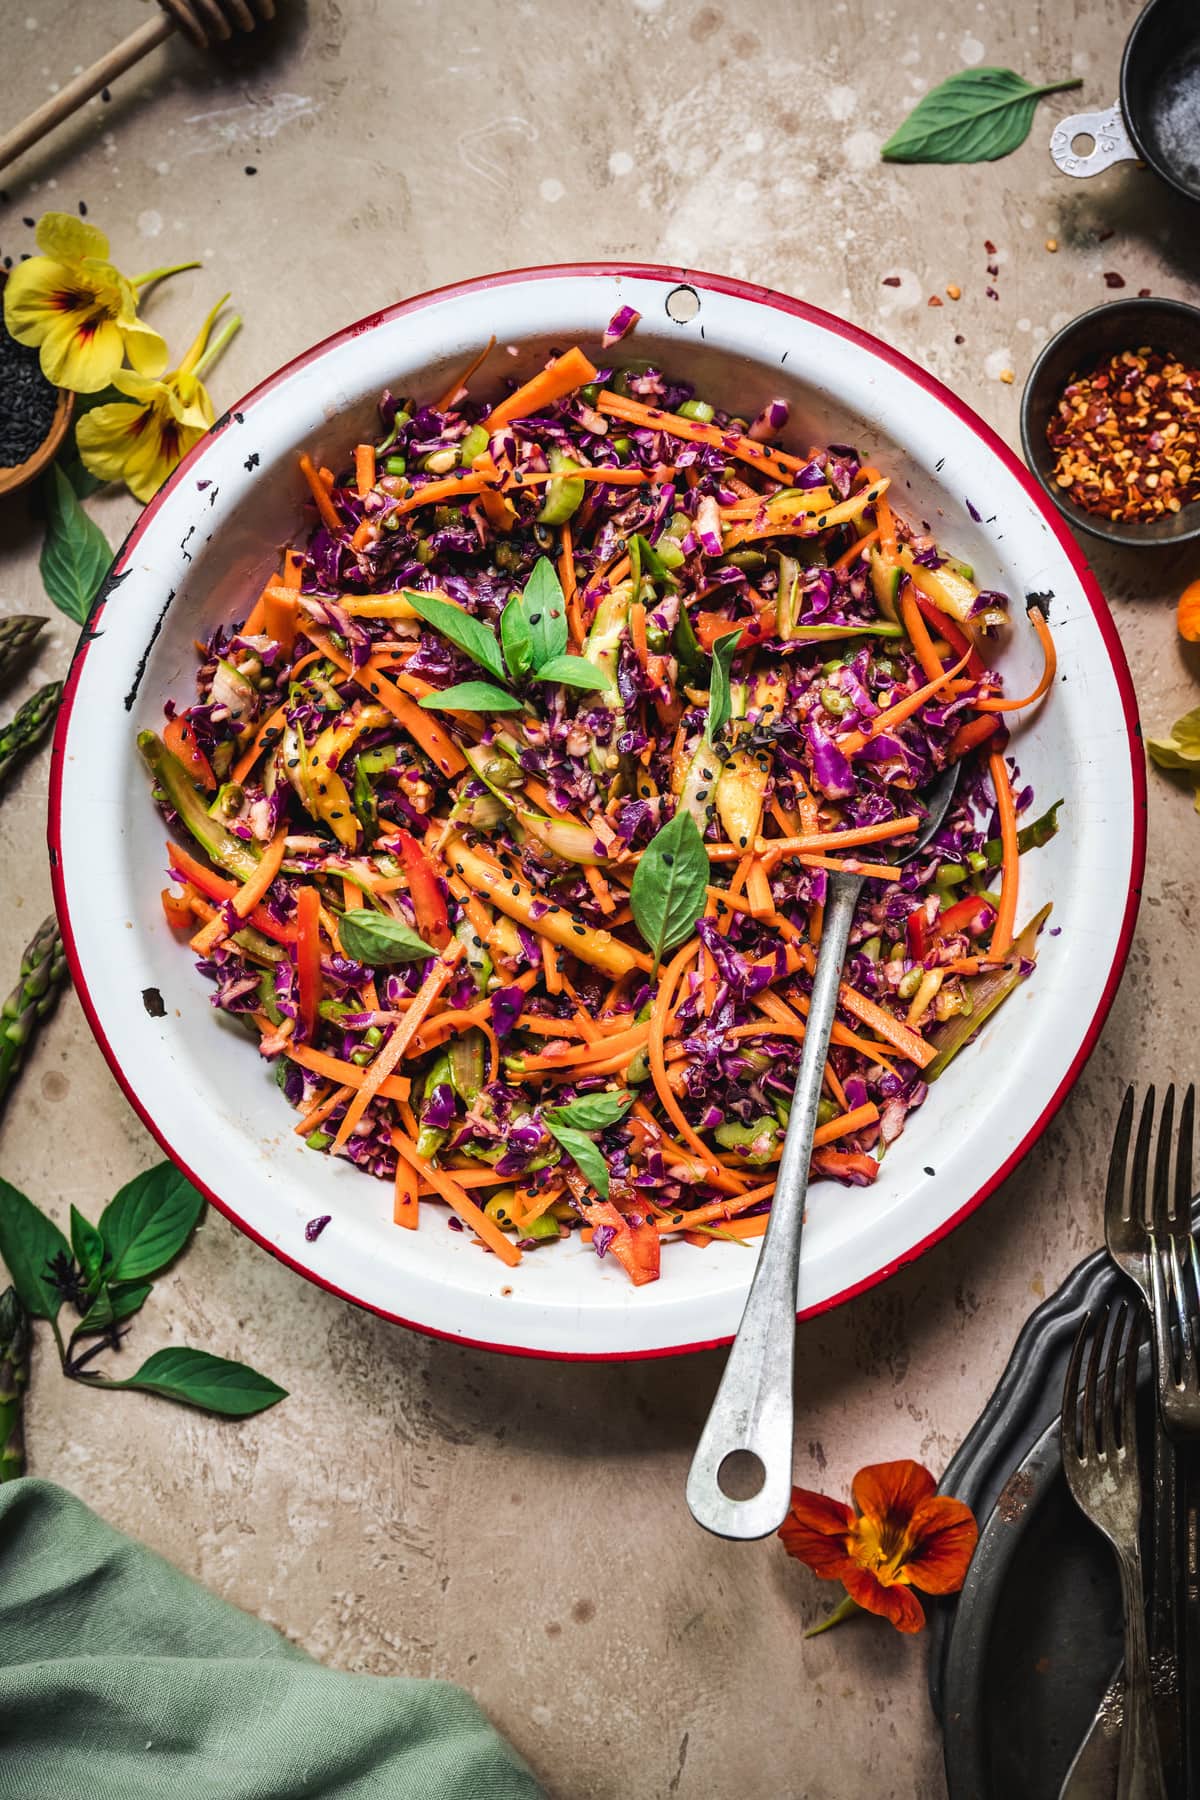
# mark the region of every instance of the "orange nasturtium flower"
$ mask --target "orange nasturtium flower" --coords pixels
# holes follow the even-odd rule
[[[81,460],[90,473],[105,481],[123,480],[138,500],[148,502],[185,455],[213,422],[213,406],[200,376],[225,347],[242,322],[235,316],[212,343],[207,342],[216,316],[230,296],[226,295],[213,307],[178,368],[158,378],[123,370],[114,375],[112,385],[129,399],[94,407],[79,420],[75,434]]]
[[[143,375],[158,375],[166,365],[167,351],[162,336],[138,317],[138,288],[196,263],[155,270],[134,279],[126,278],[109,260],[109,240],[95,226],[69,214],[48,211],[37,224],[36,239],[43,254],[29,258],[11,271],[4,292],[4,321],[9,334],[21,344],[40,347],[40,364],[45,377],[57,386],[81,393],[98,392],[107,386],[126,359]]]
[[[937,1494],[934,1476],[917,1462],[904,1460],[867,1466],[858,1472],[852,1485],[853,1508],[819,1494],[794,1488],[791,1509],[778,1533],[789,1553],[808,1565],[820,1578],[841,1581],[851,1602],[858,1607],[885,1617],[901,1632],[914,1633],[924,1627],[925,1612],[913,1588],[934,1594],[956,1593],[962,1585],[979,1535],[975,1520],[966,1504]],[[830,1624],[854,1609],[843,1602]]]

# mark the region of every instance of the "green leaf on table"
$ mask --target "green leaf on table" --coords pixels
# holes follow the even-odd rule
[[[204,1199],[170,1162],[164,1162],[138,1176],[119,1191],[100,1216],[99,1229],[111,1259],[107,1278],[112,1282],[136,1281],[155,1276],[166,1268],[183,1249],[203,1212]]]
[[[611,678],[585,658],[568,654],[564,654],[550,659],[535,671],[538,680],[554,682],[577,689],[606,692],[612,688]]]
[[[99,1273],[105,1259],[106,1250],[104,1240],[97,1227],[80,1213],[73,1203],[70,1209],[70,1235],[72,1251],[86,1281],[90,1284]]]
[[[551,1128],[558,1126],[574,1127],[586,1131],[602,1130],[619,1122],[633,1104],[634,1096],[628,1092],[618,1093],[596,1093],[580,1096],[564,1105],[546,1109],[544,1115]]]
[[[482,681],[470,681],[454,685],[444,690],[424,696],[418,704],[427,710],[450,710],[480,712],[511,712],[524,710],[524,703],[504,690]]]
[[[732,707],[730,671],[732,661],[741,643],[742,631],[739,627],[718,637],[713,645],[709,705],[705,728],[705,740],[711,744],[719,736],[730,718]]]
[[[212,1355],[203,1351],[182,1346],[165,1348],[153,1353],[135,1374],[112,1385],[146,1391],[225,1417],[240,1418],[254,1415],[286,1398],[286,1391],[246,1365]]]
[[[72,1339],[91,1333],[99,1332],[136,1314],[154,1289],[151,1283],[136,1284],[113,1291],[106,1282],[102,1282],[89,1308],[72,1334]]]
[[[690,813],[682,809],[659,830],[640,857],[629,893],[635,924],[653,955],[656,969],[661,959],[690,935],[705,906],[710,866],[698,826]]]
[[[604,1157],[591,1138],[583,1131],[569,1126],[559,1125],[547,1118],[547,1126],[557,1143],[572,1159],[589,1182],[604,1199],[609,1198],[609,1172]]]
[[[883,160],[913,163],[964,163],[995,160],[1015,151],[1028,137],[1039,96],[1081,86],[1079,77],[1037,86],[1007,68],[978,67],[960,71],[926,94],[880,151]]]
[[[545,556],[538,559],[522,594],[508,604],[518,609],[528,633],[532,668],[540,672],[552,659],[562,656],[566,651],[569,637],[564,593],[554,563]],[[518,633],[519,629],[514,618],[513,631]]]
[[[56,465],[49,470],[44,487],[47,511],[46,532],[39,563],[44,589],[55,605],[77,623],[82,625],[113,561],[113,553],[100,527],[86,514],[63,470]]]
[[[374,966],[405,963],[428,959],[437,952],[410,927],[389,915],[364,908],[346,912],[339,922],[339,936],[346,955],[356,962]]]
[[[25,1309],[33,1316],[52,1321],[56,1319],[64,1302],[49,1272],[49,1265],[61,1259],[64,1267],[69,1268],[72,1262],[70,1246],[60,1229],[19,1190],[0,1176],[0,1255],[8,1270],[10,1278]]]
[[[506,681],[506,674],[499,642],[493,630],[458,606],[430,595],[412,590],[404,590],[404,596],[419,617],[500,682]]]

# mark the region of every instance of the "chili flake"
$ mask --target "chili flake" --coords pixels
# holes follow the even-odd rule
[[[1200,369],[1190,368],[1170,354],[1145,348],[1118,353],[1086,373],[1072,375],[1047,426],[1047,438],[1055,454],[1054,480],[1075,504],[1115,522],[1153,519],[1200,498]]]

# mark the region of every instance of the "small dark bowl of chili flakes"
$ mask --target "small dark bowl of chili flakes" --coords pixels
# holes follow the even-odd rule
[[[1072,526],[1114,543],[1138,547],[1177,543],[1200,536],[1200,310],[1178,300],[1151,297],[1110,302],[1078,316],[1047,342],[1031,370],[1023,395],[1021,417],[1022,448],[1029,468]]]

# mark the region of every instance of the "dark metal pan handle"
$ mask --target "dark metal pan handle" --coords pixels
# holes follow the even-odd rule
[[[1069,176],[1079,178],[1090,177],[1120,161],[1138,158],[1138,152],[1129,136],[1119,103],[1114,103],[1108,110],[1074,114],[1061,121],[1054,130],[1050,142],[1050,154],[1059,170]],[[1072,148],[1075,138],[1083,133],[1094,138],[1094,148],[1086,155],[1078,155]]]

